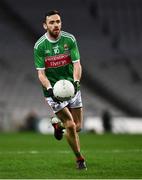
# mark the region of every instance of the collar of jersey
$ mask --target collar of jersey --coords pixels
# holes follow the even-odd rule
[[[49,39],[48,35],[47,34],[46,32],[45,35],[45,36],[49,42],[54,43],[58,42],[60,40],[61,34],[61,32],[58,39],[57,40],[53,40]]]

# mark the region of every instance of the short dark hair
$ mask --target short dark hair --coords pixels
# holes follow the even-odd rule
[[[51,10],[47,12],[46,12],[44,16],[44,23],[46,21],[46,17],[49,16],[57,14],[57,15],[61,16],[60,12],[57,10]]]

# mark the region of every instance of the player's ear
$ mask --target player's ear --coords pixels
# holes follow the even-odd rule
[[[43,27],[46,31],[47,30],[47,26],[46,23],[43,23]]]

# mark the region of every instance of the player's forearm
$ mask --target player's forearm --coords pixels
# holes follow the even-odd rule
[[[44,71],[43,70],[39,70],[38,73],[38,77],[41,83],[45,88],[49,89],[51,86],[50,82],[46,76]]]
[[[74,63],[74,69],[73,73],[74,81],[80,81],[82,73],[82,68],[79,60],[78,62]]]

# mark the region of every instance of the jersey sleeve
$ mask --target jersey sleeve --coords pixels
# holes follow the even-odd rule
[[[45,69],[45,67],[44,56],[43,56],[41,51],[39,47],[37,48],[34,47],[34,58],[35,66],[37,70],[40,69]]]
[[[80,60],[80,56],[79,49],[78,48],[76,39],[74,38],[71,43],[71,49],[70,54],[71,52],[71,58],[73,63],[79,60]]]

